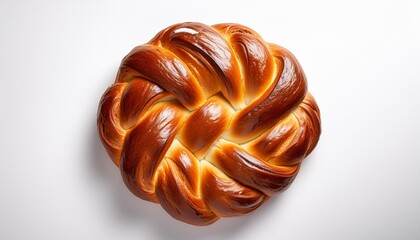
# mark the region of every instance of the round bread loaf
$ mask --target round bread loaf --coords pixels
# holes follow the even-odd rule
[[[285,190],[292,182],[299,170],[302,161],[316,147],[321,131],[319,108],[314,99],[308,91],[306,77],[296,58],[287,50],[277,45],[265,42],[258,33],[247,27],[237,24],[219,24],[211,26],[189,22],[174,25],[162,30],[148,43],[134,48],[122,61],[114,84],[108,88],[100,100],[97,122],[100,137],[109,155],[120,171],[125,184],[132,193],[142,199],[160,204],[174,218],[195,225],[208,225],[223,217],[240,216],[251,212],[263,204],[268,198]]]

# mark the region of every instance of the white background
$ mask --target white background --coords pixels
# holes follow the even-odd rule
[[[0,98],[1,120],[0,129],[0,239],[306,239],[420,239],[420,101],[418,97],[420,84],[420,1],[350,1],[343,3],[332,1],[271,1],[188,1],[56,1],[1,1],[0,5]],[[238,22],[253,28],[267,40],[286,47],[297,56],[308,77],[309,88],[321,108],[323,132],[317,148],[305,162],[296,180],[284,194],[274,198],[251,215],[245,217],[221,220],[208,227],[194,227],[172,219],[160,206],[137,199],[126,189],[119,174],[99,142],[96,130],[96,112],[100,96],[113,81],[121,59],[135,46],[146,42],[160,30],[172,24],[185,21],[199,21],[207,24]]]

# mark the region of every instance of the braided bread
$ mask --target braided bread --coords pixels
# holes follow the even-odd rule
[[[316,147],[321,131],[319,109],[313,97],[307,91],[307,81],[300,64],[289,51],[279,46],[265,42],[253,29],[237,24],[221,24],[210,26],[199,23],[181,23],[169,27],[161,31],[148,43],[134,48],[122,61],[114,84],[108,88],[100,100],[97,123],[100,137],[111,159],[120,170],[125,184],[132,193],[142,199],[160,204],[174,218],[195,225],[208,225],[223,217],[237,216],[249,213],[263,204],[268,198],[285,190],[292,182],[299,170],[302,161]]]

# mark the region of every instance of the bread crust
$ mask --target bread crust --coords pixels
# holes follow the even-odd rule
[[[297,59],[285,48],[266,42],[253,29],[237,24],[219,24],[211,26],[199,23],[188,22],[173,25],[159,32],[149,43],[135,47],[122,61],[114,84],[107,89],[100,100],[97,122],[100,138],[111,159],[120,170],[124,182],[132,193],[142,199],[160,204],[172,217],[187,223],[197,225],[208,225],[223,217],[239,216],[250,213],[271,197],[287,189],[295,178],[304,159],[315,148],[321,133],[320,111],[315,100],[307,90],[306,77]]]

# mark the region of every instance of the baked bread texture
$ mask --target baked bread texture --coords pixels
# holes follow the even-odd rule
[[[142,199],[160,204],[174,218],[193,225],[208,225],[223,217],[240,216],[251,212],[263,204],[266,200],[288,188],[298,172],[302,162],[316,146],[321,132],[320,113],[315,100],[307,90],[307,82],[304,72],[295,57],[285,48],[264,41],[260,35],[250,28],[237,24],[219,24],[211,26],[199,23],[188,22],[173,25],[161,31],[148,43],[134,48],[122,61],[114,84],[105,91],[99,103],[97,123],[100,137],[111,159],[120,170],[125,184],[132,193]]]

